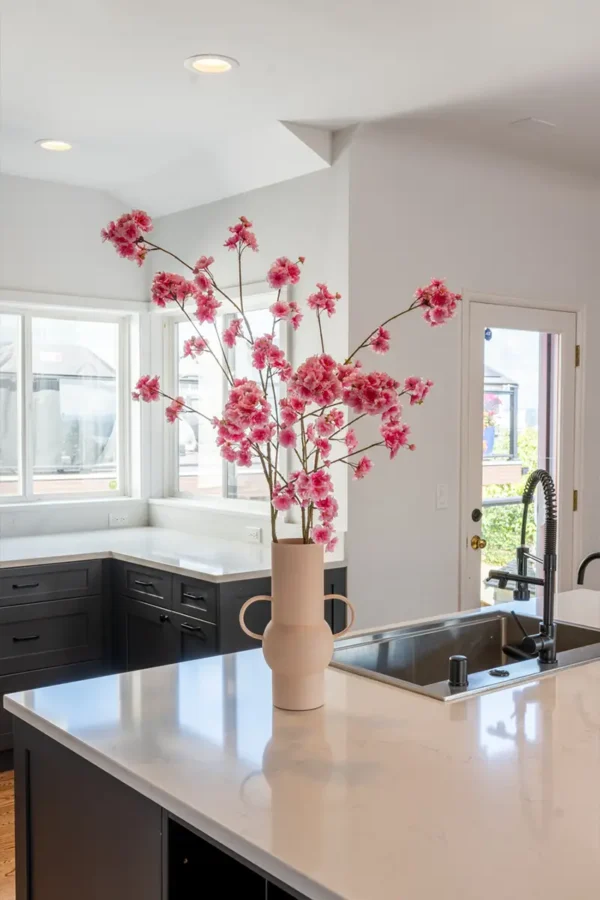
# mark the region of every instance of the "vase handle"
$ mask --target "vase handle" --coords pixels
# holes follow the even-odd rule
[[[325,600],[330,599],[337,599],[343,601],[349,609],[350,613],[350,622],[343,630],[334,634],[334,638],[337,639],[348,632],[353,626],[355,619],[355,610],[353,604],[345,596],[337,594],[329,594],[324,597]]]
[[[240,609],[239,618],[239,622],[242,629],[245,634],[252,638],[262,642],[264,636],[251,631],[246,625],[244,619],[246,610],[254,603],[258,601],[272,601],[272,597],[267,595],[259,595],[246,600]]]

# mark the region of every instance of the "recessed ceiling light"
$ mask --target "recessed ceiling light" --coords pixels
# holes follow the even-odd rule
[[[36,141],[36,144],[45,150],[59,152],[68,151],[72,149],[72,145],[65,141],[53,139],[41,139]]]
[[[184,62],[184,66],[189,70],[193,72],[207,74],[222,74],[228,72],[239,65],[238,61],[230,57],[214,54],[198,54],[187,58]]]

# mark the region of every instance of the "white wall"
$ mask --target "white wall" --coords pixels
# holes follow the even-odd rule
[[[324,281],[344,295],[335,317],[324,323],[326,349],[338,358],[344,356],[347,350],[348,310],[348,154],[345,135],[341,135],[336,145],[336,163],[329,169],[161,218],[155,222],[153,240],[192,264],[201,254],[215,256],[213,270],[220,286],[237,285],[237,256],[223,247],[228,228],[243,214],[252,221],[259,241],[259,253],[244,253],[244,282],[264,282],[269,266],[279,256],[306,256],[301,282],[292,288],[291,298],[301,302],[312,292],[317,281]],[[220,515],[200,509],[195,513],[182,505],[181,514],[171,506],[151,505],[151,523],[176,528],[179,522],[190,528],[190,514],[197,530],[231,529],[242,538],[245,524],[257,524],[253,517]],[[293,358],[296,365],[307,356],[320,351],[315,314],[305,308],[305,318],[299,330],[293,336]],[[346,467],[339,466],[337,494],[341,507],[338,523],[340,532],[346,528]],[[165,255],[153,254],[151,258],[155,270],[179,271]],[[264,519],[263,538],[269,540],[268,520]],[[156,463],[161,469],[160,451],[156,451]]]
[[[118,258],[113,249],[100,241],[100,229],[125,210],[122,203],[106,192],[16,176],[0,175],[0,288],[107,299],[146,300],[146,286],[144,274],[132,262]]]
[[[584,470],[579,481],[584,552],[600,549],[600,483],[595,467],[600,439],[596,389],[600,381],[600,355],[593,349],[600,336],[600,301],[596,289],[599,192],[597,184],[427,135],[412,133],[398,122],[363,127],[354,138],[351,161],[350,229],[350,342],[353,347],[375,324],[406,304],[416,287],[434,277],[446,277],[452,289],[521,298],[543,306],[571,307],[585,312],[584,376],[585,380]],[[348,547],[351,598],[357,604],[359,625],[377,625],[456,609],[458,604],[461,329],[458,319],[441,329],[430,329],[418,315],[397,322],[391,351],[379,364],[394,375],[417,374],[432,378],[437,385],[423,407],[408,410],[418,451],[402,454],[392,463],[382,452],[369,479],[350,485]],[[435,483],[449,484],[449,509],[435,511]],[[593,586],[595,576],[590,567],[589,582]]]
[[[43,306],[111,306],[133,313],[147,307],[147,275],[132,263],[117,257],[112,247],[101,243],[100,230],[105,224],[125,211],[122,203],[106,192],[43,181],[0,174],[0,301],[17,305],[33,301]],[[91,502],[66,500],[60,503],[24,504],[6,504],[0,508],[0,537],[106,528],[110,512],[127,513],[131,527],[146,524],[148,513],[146,500],[117,498]]]

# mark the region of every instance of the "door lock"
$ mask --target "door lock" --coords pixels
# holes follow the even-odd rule
[[[474,551],[481,550],[485,549],[487,545],[487,540],[483,539],[478,535],[474,535],[471,539],[470,543],[471,547]]]

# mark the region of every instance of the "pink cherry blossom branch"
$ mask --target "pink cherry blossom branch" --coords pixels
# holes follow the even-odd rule
[[[362,349],[369,345],[370,342],[379,329],[400,317],[420,307],[419,301],[415,300],[408,308],[388,318],[373,330],[367,337],[347,358],[345,362],[346,365],[350,363],[354,356]]]
[[[233,376],[227,372],[210,346],[210,345],[203,336],[200,329],[190,315],[185,307],[185,302],[176,299],[175,301],[190,323],[196,331],[199,337],[201,337],[205,344],[205,348],[215,361],[228,382],[231,386],[233,383]],[[228,365],[226,358],[225,361]]]

